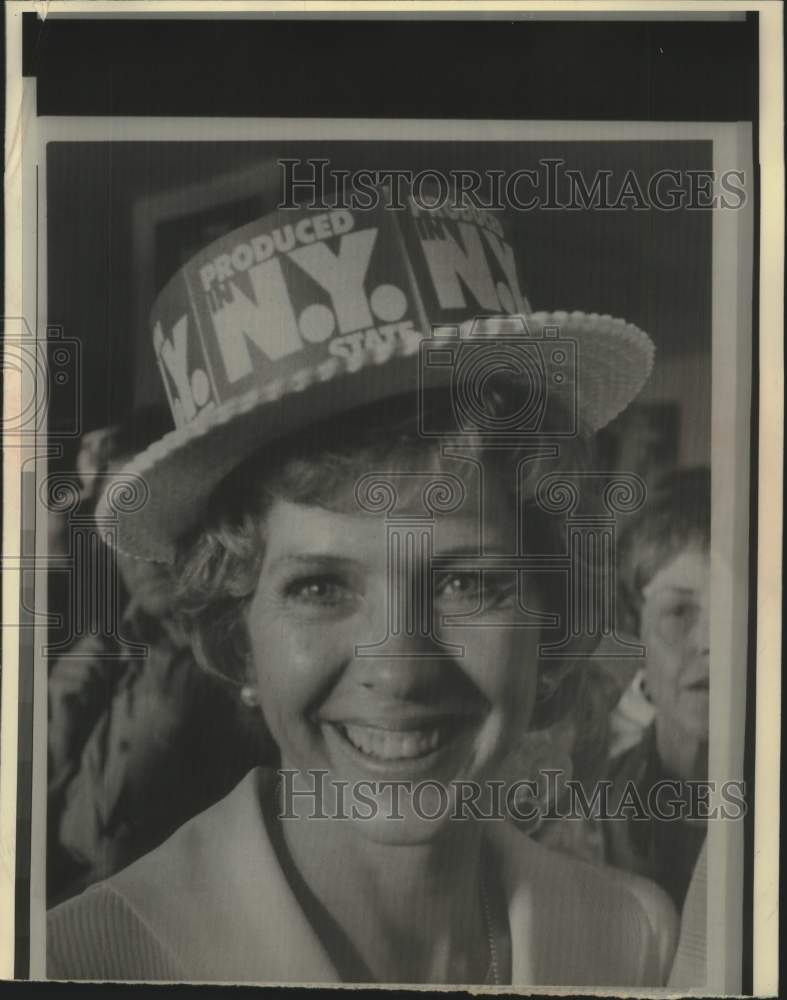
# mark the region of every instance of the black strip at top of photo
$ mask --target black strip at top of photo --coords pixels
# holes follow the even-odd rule
[[[599,18],[540,20],[488,13],[482,18],[322,18],[271,17],[206,19],[56,18],[24,13],[23,73],[36,78],[39,115],[295,117],[685,121],[737,121],[753,119],[758,85],[756,14],[722,20],[603,20]]]

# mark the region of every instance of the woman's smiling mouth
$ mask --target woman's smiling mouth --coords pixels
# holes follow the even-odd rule
[[[385,713],[379,718],[376,714],[373,720],[354,718],[322,718],[319,722],[328,746],[366,773],[389,777],[401,777],[432,776],[432,771],[445,756],[445,763],[459,750],[463,759],[467,751],[466,738],[474,733],[482,720],[483,713],[462,711],[458,713],[442,714],[421,712],[400,714]]]
[[[356,750],[374,759],[385,761],[399,761],[419,758],[429,755],[450,741],[456,733],[457,725],[443,722],[439,724],[417,729],[398,730],[350,723],[336,725],[337,730]]]

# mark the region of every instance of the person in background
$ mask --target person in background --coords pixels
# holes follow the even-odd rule
[[[251,728],[249,715],[232,689],[218,678],[196,669],[187,637],[172,612],[174,582],[169,567],[116,553],[119,604],[115,634],[98,629],[78,640],[67,656],[61,657],[50,671],[48,744],[49,838],[57,862],[49,865],[49,902],[64,898],[123,867],[158,844],[187,819],[224,795],[251,766],[271,759],[258,725]],[[77,462],[86,502],[103,474],[113,471],[162,432],[160,414],[152,409],[134,415],[128,424],[86,434]],[[208,749],[219,742],[227,752],[219,756]]]
[[[646,648],[645,666],[637,672],[611,716],[610,757],[604,777],[613,781],[612,810],[617,807],[632,782],[642,802],[647,802],[648,791],[660,780],[678,781],[682,795],[688,794],[686,782],[707,779],[710,667],[709,630],[710,582],[710,472],[705,468],[676,471],[660,483],[644,507],[621,535],[618,554],[618,621],[623,629],[639,637]],[[606,862],[648,876],[666,889],[680,911],[705,837],[706,825],[702,818],[662,819],[651,815],[645,820],[632,815],[630,819],[603,821]]]

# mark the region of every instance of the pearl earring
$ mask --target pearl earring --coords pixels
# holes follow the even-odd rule
[[[240,698],[244,705],[249,708],[257,707],[258,703],[259,703],[257,690],[255,686],[250,684],[246,684],[241,687],[240,692]]]

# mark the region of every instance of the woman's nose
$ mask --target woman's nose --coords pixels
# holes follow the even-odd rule
[[[366,603],[367,614],[366,627],[368,634],[364,642],[359,644],[365,649],[372,647],[381,655],[399,658],[420,658],[457,652],[460,648],[443,641],[439,634],[441,615],[435,610],[432,574],[427,560],[409,558],[393,559],[390,552],[387,576],[378,581],[375,591]]]
[[[704,656],[709,655],[710,649],[710,610],[708,602],[703,602],[697,615],[691,634],[691,644],[694,651],[697,655]]]
[[[352,652],[351,678],[359,685],[398,700],[416,700],[427,697],[450,675],[455,675],[457,662],[465,654],[462,645],[446,642],[435,633],[431,615],[400,614],[401,609],[394,608],[390,614],[376,617],[374,625],[370,623],[363,636],[359,635]]]
[[[450,679],[455,675],[454,661],[449,658],[416,657],[405,655],[400,658],[388,655],[357,658],[353,663],[352,678],[356,684],[382,699],[393,701],[428,702],[435,700],[438,696],[452,694],[455,682]]]

